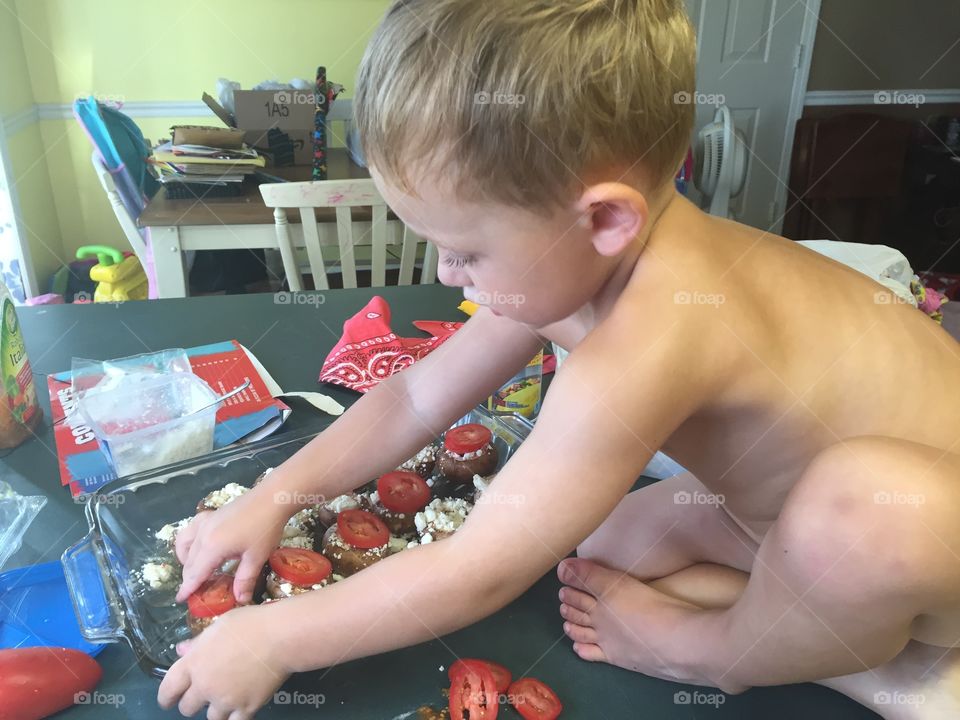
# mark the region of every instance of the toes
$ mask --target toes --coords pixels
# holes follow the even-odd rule
[[[576,643],[582,643],[595,644],[598,638],[596,630],[591,627],[582,626],[571,622],[565,622],[563,626],[564,631],[567,636]]]
[[[570,587],[565,587],[560,590],[559,597],[562,602],[576,609],[586,613],[591,612],[597,604],[597,599],[589,594]]]
[[[599,598],[603,597],[611,587],[620,581],[624,574],[621,572],[608,569],[591,561],[577,558],[569,558],[562,561],[558,567],[558,576],[561,582]]]
[[[560,613],[563,618],[578,625],[591,626],[592,623],[588,614],[570,605],[563,603],[560,607]]]
[[[574,643],[573,648],[577,655],[582,659],[589,662],[608,662],[601,648],[597,644],[583,643]]]

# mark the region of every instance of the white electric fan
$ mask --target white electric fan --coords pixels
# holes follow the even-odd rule
[[[745,141],[742,134],[736,130],[728,106],[721,106],[717,109],[713,122],[700,129],[697,150],[695,154],[695,184],[707,201],[710,214],[725,217],[730,217],[730,200],[742,192],[746,174],[746,150]]]

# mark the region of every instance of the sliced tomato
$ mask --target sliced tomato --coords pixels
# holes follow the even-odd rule
[[[462,665],[467,665],[478,663],[487,667],[493,676],[498,693],[506,693],[512,681],[512,675],[509,669],[502,665],[492,661],[468,658],[456,660],[448,671],[448,676],[452,681],[455,673],[460,671]]]
[[[220,574],[212,577],[203,583],[188,599],[188,608],[191,615],[196,618],[206,618],[218,616],[236,607],[237,603],[233,590],[234,576],[229,574]]]
[[[508,698],[522,717],[526,720],[555,720],[560,714],[563,708],[559,699],[552,689],[542,682],[533,678],[524,677],[513,682],[508,689]]]
[[[449,693],[450,720],[495,720],[499,709],[496,683],[488,665],[480,661],[470,663],[463,663],[456,669],[451,668],[451,684]]]
[[[492,432],[482,424],[472,423],[452,428],[444,434],[444,445],[451,452],[462,455],[480,450],[492,441]]]
[[[78,650],[52,647],[33,647],[0,650],[0,719],[33,720],[46,717],[84,700],[85,694],[94,690],[102,676],[102,669],[94,659]]]
[[[355,548],[368,549],[382,546],[388,542],[390,534],[388,528],[379,517],[367,511],[351,509],[340,512],[337,517],[337,525],[338,531],[343,540]]]
[[[329,560],[320,553],[305,549],[284,547],[274,550],[269,557],[269,564],[272,570],[282,579],[300,586],[310,586],[321,582],[332,573],[332,566]]]
[[[399,471],[395,471],[384,474],[377,480],[377,491],[382,505],[392,511],[400,513],[414,513],[422,509],[431,500],[431,490],[423,478],[415,472]]]

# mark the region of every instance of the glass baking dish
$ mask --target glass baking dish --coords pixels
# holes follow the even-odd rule
[[[315,430],[305,435],[270,439],[238,448],[227,448],[210,455],[114,481],[89,497],[85,510],[89,526],[88,535],[64,552],[62,559],[68,586],[83,637],[96,643],[126,641],[136,655],[140,667],[148,674],[161,678],[177,658],[175,644],[192,636],[186,624],[185,606],[173,603],[174,591],[153,591],[132,574],[145,562],[171,556],[154,534],[164,525],[194,515],[199,499],[233,481],[248,488],[266,468],[278,466],[317,435]],[[479,406],[455,424],[480,423],[491,429],[502,467],[533,428],[531,422],[517,415],[496,415]]]

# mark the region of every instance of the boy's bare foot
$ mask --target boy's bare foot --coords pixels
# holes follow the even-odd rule
[[[901,653],[890,662],[870,671],[824,680],[818,683],[842,693],[871,709],[887,720],[944,720],[960,717],[960,647],[949,649],[910,641]]]
[[[574,642],[573,649],[582,659],[593,662],[604,662],[661,679],[702,684],[702,680],[685,676],[684,670],[671,664],[667,650],[658,640],[668,635],[668,631],[660,632],[661,628],[668,628],[678,615],[700,611],[697,606],[662,593],[628,574],[607,568],[586,559],[566,559],[558,566],[558,577],[566,585],[560,590],[561,614],[565,621],[563,630]]]

